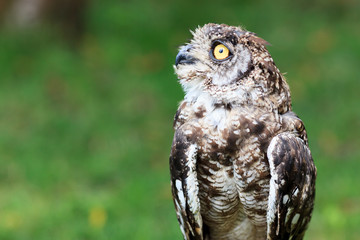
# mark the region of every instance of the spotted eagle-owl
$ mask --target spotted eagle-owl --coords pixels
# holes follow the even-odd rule
[[[183,236],[186,240],[195,239],[201,240],[276,239],[302,239],[311,217],[314,202],[316,170],[308,145],[307,136],[302,120],[292,112],[289,87],[266,48],[267,42],[254,34],[239,27],[213,24],[207,24],[194,32],[192,41],[181,48],[176,58],[175,71],[185,92],[185,96],[175,116],[174,124],[175,132],[170,159],[171,182],[173,197],[178,219]]]

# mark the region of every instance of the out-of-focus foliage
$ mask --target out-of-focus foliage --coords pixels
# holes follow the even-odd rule
[[[316,206],[306,239],[360,239],[360,193],[358,184],[360,180],[360,94],[359,68],[360,64],[360,6],[357,0],[279,1],[139,1],[114,1],[84,1],[84,21],[78,37],[69,39],[66,34],[67,25],[61,25],[61,19],[46,21],[25,28],[4,20],[0,37],[0,239],[31,239],[44,240],[50,239],[181,239],[169,188],[168,158],[172,137],[172,118],[183,95],[172,69],[178,46],[184,43],[191,37],[189,30],[209,22],[242,25],[272,43],[269,49],[281,71],[285,72],[292,90],[293,108],[306,124],[312,151],[318,170]],[[7,11],[0,11],[5,16]]]

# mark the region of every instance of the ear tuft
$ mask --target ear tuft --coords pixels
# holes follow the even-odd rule
[[[251,35],[247,38],[251,41],[261,45],[267,46],[271,46],[271,44],[265,40],[255,35]]]

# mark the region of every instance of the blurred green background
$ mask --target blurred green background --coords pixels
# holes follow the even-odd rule
[[[125,0],[121,1],[67,0],[45,1],[39,0],[0,1],[1,26],[0,40],[0,239],[72,240],[113,239],[182,239],[170,194],[168,160],[173,133],[172,126],[173,116],[183,95],[172,68],[178,47],[191,38],[189,30],[209,22],[244,26],[270,42],[269,50],[281,71],[285,72],[292,91],[293,109],[304,121],[308,132],[310,145],[318,170],[316,205],[306,239],[360,239],[360,93],[360,2],[355,0],[281,1],[155,1]]]

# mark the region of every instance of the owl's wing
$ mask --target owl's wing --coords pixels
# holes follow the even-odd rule
[[[176,131],[172,147],[170,158],[171,188],[176,211],[181,230],[185,240],[203,240],[203,229],[202,218],[200,214],[200,201],[198,195],[198,184],[196,168],[197,150],[197,146],[189,142],[185,136],[180,131]]]
[[[272,139],[268,148],[267,155],[269,162],[271,176],[267,218],[267,239],[302,239],[308,223],[310,220],[314,202],[315,192],[315,187],[316,169],[309,149],[305,142],[300,138],[290,133],[282,133]]]

